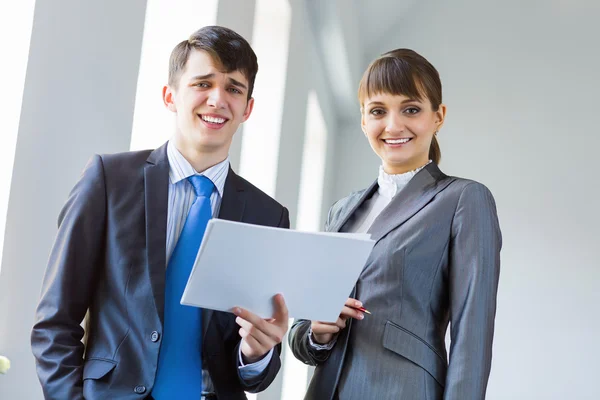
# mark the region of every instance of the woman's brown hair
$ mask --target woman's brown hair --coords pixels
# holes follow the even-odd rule
[[[423,57],[411,49],[396,49],[383,54],[369,65],[360,82],[358,92],[358,97],[362,109],[365,99],[375,94],[384,93],[395,95],[403,95],[412,99],[422,101],[426,98],[430,101],[433,112],[437,111],[442,103],[442,86],[438,71]],[[429,150],[429,158],[438,165],[441,160],[441,151],[436,135],[434,135]]]

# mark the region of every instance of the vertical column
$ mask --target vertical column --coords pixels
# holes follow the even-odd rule
[[[285,89],[283,93],[282,104],[273,104],[271,96],[259,99],[270,111],[281,106],[281,114],[278,153],[274,186],[275,192],[270,194],[288,208],[290,213],[291,227],[295,227],[299,189],[300,173],[306,116],[307,86],[308,86],[306,70],[309,66],[306,57],[304,34],[303,5],[296,1],[290,1],[291,13],[291,18],[289,30],[289,49],[286,53],[287,63],[283,85]],[[282,344],[282,367],[277,377],[268,389],[258,395],[258,400],[278,400],[287,398],[284,392],[284,373],[289,370],[288,363],[295,361],[289,349],[286,335]],[[272,76],[262,76],[266,80],[273,80]],[[269,114],[265,113],[264,118],[269,118]],[[271,86],[277,82],[269,82]],[[275,117],[274,112],[270,116]]]
[[[292,17],[290,31],[287,71],[281,126],[275,197],[289,209],[292,227],[296,227],[297,206],[299,198],[303,149],[307,112],[307,106],[308,90],[314,83],[313,67],[309,55],[308,47],[311,43],[306,39],[312,37],[306,28],[307,23],[302,2],[292,0]]]
[[[7,376],[0,377],[0,399],[42,399],[42,393],[38,385],[29,340],[34,311],[39,295],[41,281],[56,230],[57,215],[87,160],[94,153],[125,151],[129,148],[132,119],[146,4],[146,0],[87,2],[76,0],[37,0],[32,31],[30,53],[26,76],[8,209],[0,285],[0,352],[12,359],[12,368]]]
[[[254,108],[252,117],[245,123],[240,160],[240,173],[247,179],[272,197],[275,191],[278,164],[280,135],[286,80],[291,10],[288,0],[257,0],[256,6],[252,45],[257,55],[259,62],[259,72],[256,79]]]
[[[234,30],[252,44],[253,34],[255,9],[256,5],[256,0],[246,0],[242,1],[236,0],[219,0],[217,15],[217,25],[223,26]],[[245,124],[241,124],[234,136],[230,150],[230,163],[235,172],[239,172],[242,142],[242,138]],[[258,59],[259,67],[259,76],[261,73],[261,58]]]

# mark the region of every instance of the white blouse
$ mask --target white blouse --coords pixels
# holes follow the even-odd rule
[[[386,206],[390,203],[394,196],[400,192],[417,173],[432,161],[430,159],[429,162],[423,166],[412,171],[400,174],[389,174],[384,171],[383,166],[379,166],[378,185],[378,190],[371,198],[366,200],[356,211],[351,221],[350,220],[344,229],[345,232],[360,233],[366,233],[369,229],[374,221]]]

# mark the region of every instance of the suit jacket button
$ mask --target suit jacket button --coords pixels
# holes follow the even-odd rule
[[[160,335],[157,331],[153,331],[151,334],[151,341],[153,342],[157,342],[159,340],[160,336]]]
[[[139,385],[134,388],[134,392],[138,394],[142,394],[146,392],[146,387],[142,385]]]

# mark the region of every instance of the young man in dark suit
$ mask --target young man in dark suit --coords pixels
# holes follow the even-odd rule
[[[229,29],[214,26],[201,29],[176,46],[171,54],[168,85],[163,88],[164,104],[176,115],[175,133],[168,142],[156,150],[95,156],[89,162],[60,214],[58,234],[50,256],[32,334],[32,347],[45,397],[49,399],[246,399],[245,393],[262,391],[272,382],[280,367],[280,343],[288,327],[287,309],[281,295],[275,296],[276,313],[273,319],[264,320],[246,310],[236,309],[234,314],[184,306],[179,303],[208,220],[213,217],[261,225],[289,228],[289,217],[287,209],[233,172],[229,166],[228,154],[233,136],[240,124],[248,119],[253,109],[252,91],[258,67],[256,56],[246,40]],[[82,342],[84,331],[80,325],[87,312],[86,341]],[[237,243],[230,243],[233,252]]]

